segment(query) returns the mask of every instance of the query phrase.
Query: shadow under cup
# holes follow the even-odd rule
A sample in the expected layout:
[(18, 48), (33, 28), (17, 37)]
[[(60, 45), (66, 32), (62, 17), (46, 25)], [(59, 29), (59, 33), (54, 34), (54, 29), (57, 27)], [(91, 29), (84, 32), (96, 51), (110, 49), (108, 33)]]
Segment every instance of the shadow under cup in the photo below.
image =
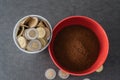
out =
[[(98, 69), (105, 61), (107, 57), (109, 48), (109, 45), (108, 38), (104, 30), (101, 26), (100, 24), (99, 24), (94, 20), (90, 18), (83, 16), (71, 16), (62, 20), (54, 27), (53, 32), (53, 36), (50, 44), (48, 50), (49, 48), (49, 51), (51, 58), (56, 66), (60, 69), (72, 75), (79, 76), (87, 75), (88, 74), (92, 73)], [(53, 48), (54, 41), (56, 37), (59, 32), (59, 31), (68, 26), (72, 26), (70, 25), (81, 25), (89, 29), (93, 32), (95, 32), (93, 33), (97, 36), (100, 46), (100, 47), (97, 59), (96, 60), (93, 64), (92, 66), (85, 70), (76, 72), (66, 69), (57, 61), (57, 59), (54, 54), (54, 46)]]

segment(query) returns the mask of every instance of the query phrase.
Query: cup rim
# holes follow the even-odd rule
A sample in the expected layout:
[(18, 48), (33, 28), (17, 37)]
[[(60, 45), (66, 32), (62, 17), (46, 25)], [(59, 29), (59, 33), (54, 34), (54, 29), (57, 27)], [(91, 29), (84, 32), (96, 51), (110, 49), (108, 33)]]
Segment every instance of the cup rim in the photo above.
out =
[[(102, 61), (98, 64), (97, 64), (95, 68), (88, 72), (78, 73), (73, 72), (66, 70), (55, 60), (53, 55), (54, 53), (52, 50), (52, 44), (53, 46), (52, 40), (54, 43), (53, 39), (54, 41), (53, 37), (50, 44), (48, 47), (48, 50), (51, 58), (55, 65), (60, 69), (72, 75), (78, 76), (82, 76), (87, 75), (96, 71), (105, 61), (107, 57), (109, 48), (109, 43), (107, 35), (105, 31), (99, 23), (92, 19), (88, 17), (84, 16), (70, 16), (68, 17), (63, 19), (59, 22), (57, 23), (53, 29), (53, 35), (54, 37), (54, 32), (55, 30), (58, 26), (59, 25), (63, 22), (69, 19), (76, 18), (83, 18), (88, 20), (95, 24), (95, 25), (99, 27), (99, 30), (100, 28), (102, 32), (100, 33), (103, 33), (106, 40), (107, 45), (105, 46), (107, 46), (106, 53), (104, 56), (103, 61)], [(58, 33), (59, 33), (59, 32), (58, 31)], [(95, 62), (96, 62), (96, 61), (95, 60)]]
[[(52, 27), (49, 21), (45, 18), (39, 15), (28, 15), (26, 16), (25, 16), (18, 20), (16, 24), (15, 25), (14, 29), (13, 30), (13, 39), (15, 43), (15, 44), (19, 49), (20, 50), (26, 53), (30, 54), (34, 54), (39, 53), (46, 49), (50, 43), (52, 38)], [(23, 19), (24, 19), (28, 17), (36, 17), (43, 20), (47, 22), (49, 26), (51, 32), (49, 40), (46, 46), (43, 48), (37, 51), (28, 51), (21, 48), (17, 42), (16, 37), (16, 30), (19, 24)]]

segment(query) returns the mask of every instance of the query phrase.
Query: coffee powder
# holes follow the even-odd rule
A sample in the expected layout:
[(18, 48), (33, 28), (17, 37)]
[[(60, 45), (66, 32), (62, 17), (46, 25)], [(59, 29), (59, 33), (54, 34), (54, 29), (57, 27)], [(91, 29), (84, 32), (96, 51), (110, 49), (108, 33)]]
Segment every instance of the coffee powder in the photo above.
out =
[(57, 35), (54, 41), (54, 46), (53, 44), (54, 49), (53, 49), (55, 57), (57, 61), (63, 68), (68, 70), (70, 71), (77, 72), (82, 71), (90, 67), (91, 67), (91, 66), (96, 60), (98, 56), (99, 50), (99, 42), (95, 34), (90, 30), (82, 26), (78, 25), (74, 25), (72, 26), (66, 27), (61, 30)]

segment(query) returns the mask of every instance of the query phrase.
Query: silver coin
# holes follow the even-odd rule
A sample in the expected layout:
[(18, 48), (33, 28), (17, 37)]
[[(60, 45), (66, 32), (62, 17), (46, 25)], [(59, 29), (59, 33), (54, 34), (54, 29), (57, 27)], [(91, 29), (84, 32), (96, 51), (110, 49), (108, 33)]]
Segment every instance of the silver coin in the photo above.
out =
[(51, 79), (50, 80), (55, 78), (56, 77), (56, 73), (54, 69), (50, 68), (46, 70), (45, 72), (45, 76), (47, 79)]

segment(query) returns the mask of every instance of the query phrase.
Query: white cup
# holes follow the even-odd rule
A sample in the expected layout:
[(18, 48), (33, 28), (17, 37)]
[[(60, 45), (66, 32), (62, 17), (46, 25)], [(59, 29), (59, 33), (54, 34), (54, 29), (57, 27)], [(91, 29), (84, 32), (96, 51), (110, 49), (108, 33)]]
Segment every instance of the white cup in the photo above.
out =
[[(39, 53), (46, 49), (50, 43), (51, 42), (52, 34), (52, 28), (48, 20), (41, 16), (37, 15), (29, 15), (27, 16), (26, 16), (20, 19), (16, 24), (13, 31), (13, 39), (17, 47), (22, 51), (26, 53), (31, 54)], [(21, 21), (25, 19), (26, 18), (28, 17), (37, 17), (39, 19), (47, 22), (49, 26), (51, 34), (50, 35), (50, 39), (48, 41), (47, 45), (41, 49), (37, 51), (28, 51), (24, 49), (22, 49), (19, 45), (17, 41), (17, 35), (18, 27)]]

